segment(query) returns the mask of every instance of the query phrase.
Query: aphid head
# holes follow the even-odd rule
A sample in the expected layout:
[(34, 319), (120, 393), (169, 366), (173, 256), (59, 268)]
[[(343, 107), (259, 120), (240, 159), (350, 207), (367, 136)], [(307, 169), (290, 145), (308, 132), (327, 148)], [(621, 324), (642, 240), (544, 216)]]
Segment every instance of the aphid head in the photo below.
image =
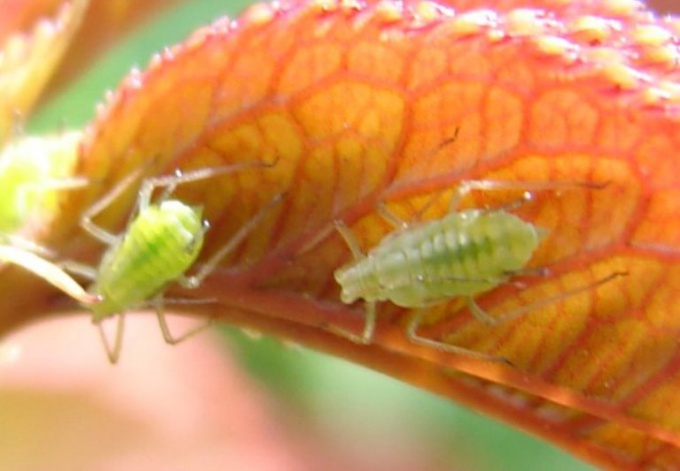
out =
[(340, 297), (342, 302), (346, 304), (350, 304), (362, 297), (363, 291), (360, 277), (357, 276), (356, 265), (351, 264), (337, 269), (334, 273), (334, 278), (341, 287)]

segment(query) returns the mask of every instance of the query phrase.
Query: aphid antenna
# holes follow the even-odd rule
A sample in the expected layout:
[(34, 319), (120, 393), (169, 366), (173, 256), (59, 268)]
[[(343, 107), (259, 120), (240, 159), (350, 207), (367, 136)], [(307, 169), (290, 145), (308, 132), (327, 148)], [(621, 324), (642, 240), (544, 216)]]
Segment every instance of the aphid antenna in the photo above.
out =
[(278, 159), (273, 164), (268, 162), (240, 162), (222, 166), (202, 168), (185, 172), (180, 169), (175, 170), (174, 175), (163, 176), (159, 177), (152, 177), (145, 180), (139, 194), (139, 210), (140, 212), (148, 208), (151, 203), (153, 192), (158, 188), (166, 188), (159, 200), (164, 201), (174, 192), (177, 186), (214, 177), (218, 175), (224, 175), (249, 168), (267, 168), (271, 167), (277, 163)]
[(486, 179), (478, 180), (465, 180), (460, 183), (458, 189), (463, 196), (471, 191), (476, 190), (488, 191), (497, 190), (553, 191), (556, 190), (566, 190), (575, 188), (602, 189), (609, 185), (611, 182), (600, 182), (596, 183), (587, 181), (569, 180), (547, 181), (514, 181)]
[(485, 180), (465, 180), (460, 183), (449, 204), (449, 211), (455, 211), (459, 206), (462, 200), (465, 196), (473, 191), (492, 191), (515, 190), (524, 190), (522, 196), (516, 200), (503, 205), (493, 210), (504, 210), (511, 211), (519, 207), (524, 204), (533, 200), (534, 196), (532, 192), (543, 191), (572, 190), (575, 188), (583, 188), (595, 190), (604, 189), (610, 182), (597, 183), (581, 181), (554, 181), (548, 182)]
[(19, 191), (23, 192), (53, 190), (56, 191), (81, 188), (89, 184), (90, 180), (85, 177), (66, 177), (62, 178), (51, 178), (43, 180), (39, 183), (25, 183)]
[(524, 191), (521, 197), (497, 207), (489, 208), (490, 211), (506, 211), (508, 212), (513, 211), (519, 208), (525, 204), (533, 200), (533, 194), (528, 191)]
[(17, 247), (11, 246), (0, 245), (0, 261), (11, 263), (21, 267), (43, 279), (71, 297), (84, 304), (91, 305), (101, 301), (101, 297), (88, 293), (69, 275), (59, 266), (46, 260), (40, 256), (32, 252)]
[(6, 242), (11, 246), (32, 252), (41, 256), (41, 257), (54, 259), (58, 255), (52, 250), (29, 239), (13, 234), (4, 234), (0, 233), (0, 244)]
[(95, 281), (98, 275), (98, 272), (96, 268), (88, 265), (71, 260), (62, 260), (57, 263), (58, 266), (67, 271), (82, 277), (90, 281)]
[[(137, 210), (131, 213), (128, 223), (138, 214), (147, 208), (151, 203), (152, 195), (155, 189), (161, 187), (169, 187), (170, 191), (166, 197), (179, 185), (209, 178), (219, 174), (226, 174), (246, 168), (270, 167), (274, 164), (259, 162), (242, 162), (236, 164), (199, 169), (178, 175), (148, 178), (143, 183), (138, 196)], [(119, 183), (107, 194), (86, 210), (81, 217), (81, 225), (85, 231), (105, 244), (110, 246), (117, 243), (119, 236), (108, 231), (95, 224), (92, 219), (108, 207), (141, 176), (149, 165), (144, 165), (131, 173)]]
[(355, 261), (363, 259), (365, 256), (361, 249), (357, 239), (355, 235), (352, 230), (348, 228), (344, 221), (340, 220), (335, 220), (334, 223), (336, 229), (349, 247)]

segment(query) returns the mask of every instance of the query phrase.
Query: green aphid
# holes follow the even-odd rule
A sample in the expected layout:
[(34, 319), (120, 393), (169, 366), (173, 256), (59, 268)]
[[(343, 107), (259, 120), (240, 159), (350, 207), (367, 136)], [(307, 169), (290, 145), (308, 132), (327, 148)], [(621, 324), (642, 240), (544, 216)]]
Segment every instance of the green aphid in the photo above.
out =
[[(464, 195), (474, 189), (491, 189), (504, 186), (491, 181), (469, 181), (460, 186), (451, 204), (452, 212), (440, 219), (408, 225), (383, 209), (383, 215), (399, 228), (388, 235), (364, 256), (350, 230), (342, 223), (336, 221), (336, 226), (353, 253), (354, 261), (335, 271), (334, 275), (341, 288), (341, 301), (348, 304), (362, 298), (366, 303), (366, 318), (363, 332), (360, 336), (337, 328), (331, 329), (357, 343), (368, 344), (372, 341), (376, 322), (376, 303), (388, 301), (405, 308), (423, 308), (458, 297), (464, 298), (472, 314), (484, 323), (494, 325), (498, 320), (481, 309), (474, 300), (476, 296), (491, 290), (505, 283), (514, 275), (527, 271), (526, 267), (541, 241), (544, 231), (536, 226), (503, 209), (490, 210), (472, 209), (454, 211)], [(420, 310), (413, 318), (407, 330), (410, 341), (435, 347), (439, 349), (485, 360), (504, 361), (498, 357), (494, 357), (418, 336), (417, 331), (422, 314)], [(530, 193), (524, 192), (524, 199), (530, 198)]]
[[(366, 303), (365, 324), (361, 336), (333, 326), (330, 330), (356, 343), (371, 344), (376, 324), (376, 303), (388, 301), (405, 308), (416, 309), (407, 326), (407, 337), (411, 342), (480, 360), (509, 363), (507, 359), (478, 352), (420, 336), (417, 332), (427, 307), (459, 297), (464, 299), (472, 315), (480, 321), (490, 326), (519, 317), (530, 311), (592, 289), (628, 273), (616, 272), (593, 282), (513, 310), (498, 317), (491, 316), (478, 306), (474, 298), (510, 281), (516, 275), (546, 275), (549, 270), (526, 268), (547, 233), (544, 229), (523, 220), (509, 211), (533, 197), (527, 190), (558, 190), (579, 188), (600, 189), (606, 186), (580, 182), (562, 182), (528, 183), (479, 180), (464, 182), (457, 190), (451, 202), (449, 214), (439, 219), (408, 225), (381, 207), (381, 214), (398, 229), (387, 236), (364, 256), (352, 232), (341, 222), (336, 222), (336, 227), (347, 243), (355, 260), (335, 271), (334, 275), (341, 288), (341, 300), (348, 304), (362, 298)], [(504, 190), (523, 190), (523, 198), (502, 208), (489, 210), (475, 209), (456, 210), (464, 195), (474, 190)]]
[(28, 137), (11, 142), (0, 155), (0, 261), (17, 265), (38, 276), (82, 303), (96, 303), (96, 298), (84, 291), (81, 286), (62, 269), (47, 259), (54, 255), (47, 249), (20, 235), (21, 230), (34, 221), (40, 221), (42, 217), (49, 217), (56, 209), (59, 191), (83, 187), (87, 182), (84, 178), (67, 177), (63, 174), (67, 169), (67, 159), (74, 154), (80, 139), (80, 133), (72, 132), (53, 137)]
[[(175, 282), (186, 288), (196, 288), (217, 266), (223, 257), (233, 250), (256, 226), (282, 197), (277, 196), (248, 222), (192, 276), (184, 275), (192, 266), (200, 254), (208, 224), (203, 218), (203, 207), (190, 205), (169, 197), (177, 185), (206, 179), (249, 168), (271, 166), (266, 164), (243, 164), (203, 169), (181, 174), (143, 180), (138, 199), (136, 214), (122, 234), (118, 235), (111, 234), (93, 223), (92, 218), (112, 203), (139, 175), (134, 173), (82, 215), (81, 226), (90, 234), (109, 246), (97, 269), (70, 263), (65, 265), (93, 280), (87, 292), (100, 298), (100, 302), (84, 305), (92, 311), (93, 323), (98, 324), (110, 362), (115, 363), (119, 356), (122, 343), (124, 313), (130, 309), (154, 306), (165, 341), (170, 344), (175, 344), (205, 327), (200, 326), (175, 339), (170, 332), (163, 313), (163, 292), (170, 283)], [(102, 320), (116, 315), (119, 319), (113, 347), (107, 340), (101, 325)], [(166, 188), (159, 201), (152, 202), (153, 191), (158, 188)], [(208, 299), (193, 302), (210, 302)], [(177, 300), (186, 303), (190, 300)]]
[(32, 219), (36, 219), (45, 214), (49, 215), (55, 210), (58, 203), (58, 192), (67, 189), (78, 188), (88, 184), (85, 179), (65, 176), (64, 172), (67, 165), (66, 158), (75, 151), (80, 139), (80, 132), (64, 133), (56, 137), (32, 137), (20, 139), (9, 144), (0, 156), (0, 229), (0, 236), (10, 236), (19, 231)]

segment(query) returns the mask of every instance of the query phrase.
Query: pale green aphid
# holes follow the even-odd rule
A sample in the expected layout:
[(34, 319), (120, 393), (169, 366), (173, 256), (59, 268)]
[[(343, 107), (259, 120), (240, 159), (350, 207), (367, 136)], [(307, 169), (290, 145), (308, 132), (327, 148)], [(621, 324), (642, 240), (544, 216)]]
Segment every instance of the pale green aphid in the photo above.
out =
[(81, 302), (95, 303), (97, 299), (88, 293), (72, 278), (58, 266), (46, 259), (52, 252), (18, 234), (32, 220), (39, 220), (41, 215), (50, 213), (56, 208), (58, 191), (81, 187), (87, 183), (85, 179), (62, 176), (65, 166), (60, 157), (74, 150), (79, 141), (80, 133), (74, 132), (60, 135), (52, 138), (46, 137), (41, 138), (31, 137), (16, 140), (9, 144), (0, 156), (0, 262), (16, 264), (40, 277)]
[(5, 236), (13, 235), (38, 214), (52, 212), (57, 205), (58, 191), (81, 187), (87, 184), (86, 179), (63, 176), (65, 164), (62, 158), (77, 146), (80, 138), (80, 132), (71, 132), (52, 138), (29, 137), (14, 141), (8, 145), (0, 156), (0, 232)]
[[(454, 211), (462, 197), (473, 189), (487, 190), (508, 187), (499, 182), (485, 181), (468, 181), (459, 187), (451, 203), (452, 211), (443, 218), (415, 224), (406, 224), (384, 210), (383, 216), (397, 226), (398, 230), (386, 236), (379, 244), (364, 255), (350, 230), (342, 222), (336, 222), (336, 227), (346, 241), (354, 256), (354, 261), (335, 271), (334, 275), (341, 288), (341, 301), (348, 304), (360, 299), (366, 301), (366, 319), (362, 336), (334, 327), (333, 331), (357, 343), (368, 344), (372, 341), (376, 322), (376, 302), (389, 301), (404, 308), (422, 308), (457, 297), (463, 297), (473, 315), (484, 323), (495, 324), (498, 320), (481, 309), (474, 300), (475, 296), (491, 290), (508, 281), (510, 277), (523, 271), (539, 245), (544, 231), (503, 209), (492, 210), (470, 209)], [(422, 315), (420, 310), (412, 319), (406, 332), (411, 341), (447, 351), (485, 360), (504, 361), (501, 357), (494, 357), (418, 336), (417, 331)], [(524, 192), (525, 199), (530, 198), (530, 193)]]
[[(143, 181), (138, 199), (136, 214), (122, 234), (118, 235), (111, 234), (93, 223), (92, 218), (112, 203), (139, 175), (134, 173), (83, 214), (81, 225), (88, 233), (109, 246), (97, 269), (67, 262), (66, 266), (92, 279), (88, 292), (101, 298), (101, 302), (85, 306), (91, 310), (94, 323), (98, 325), (109, 359), (113, 364), (118, 360), (122, 343), (124, 311), (151, 305), (155, 307), (157, 316), (164, 339), (168, 344), (175, 344), (205, 327), (200, 326), (177, 338), (171, 334), (163, 313), (163, 291), (168, 284), (175, 282), (186, 288), (196, 288), (216, 267), (222, 258), (230, 252), (245, 238), (280, 199), (280, 194), (251, 219), (192, 276), (185, 276), (185, 272), (191, 268), (201, 251), (208, 224), (203, 218), (202, 207), (191, 206), (169, 197), (177, 185), (206, 179), (248, 168), (271, 166), (259, 163), (251, 164), (244, 163), (227, 166), (202, 169), (182, 174), (147, 179)], [(102, 320), (118, 314), (118, 323), (113, 347), (107, 340), (101, 325)], [(161, 187), (166, 189), (158, 202), (151, 202), (154, 190)], [(204, 299), (193, 302), (210, 302)]]

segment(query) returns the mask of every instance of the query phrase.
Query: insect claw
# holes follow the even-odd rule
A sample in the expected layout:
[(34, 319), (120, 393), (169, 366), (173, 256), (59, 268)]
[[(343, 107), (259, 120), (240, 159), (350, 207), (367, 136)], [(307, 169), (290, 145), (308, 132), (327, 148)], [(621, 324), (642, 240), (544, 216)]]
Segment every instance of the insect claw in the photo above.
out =
[(327, 330), (336, 335), (344, 338), (356, 344), (365, 345), (370, 345), (372, 342), (372, 338), (368, 337), (368, 338), (363, 335), (359, 335), (355, 333), (349, 331), (343, 328), (333, 325), (328, 325)]

